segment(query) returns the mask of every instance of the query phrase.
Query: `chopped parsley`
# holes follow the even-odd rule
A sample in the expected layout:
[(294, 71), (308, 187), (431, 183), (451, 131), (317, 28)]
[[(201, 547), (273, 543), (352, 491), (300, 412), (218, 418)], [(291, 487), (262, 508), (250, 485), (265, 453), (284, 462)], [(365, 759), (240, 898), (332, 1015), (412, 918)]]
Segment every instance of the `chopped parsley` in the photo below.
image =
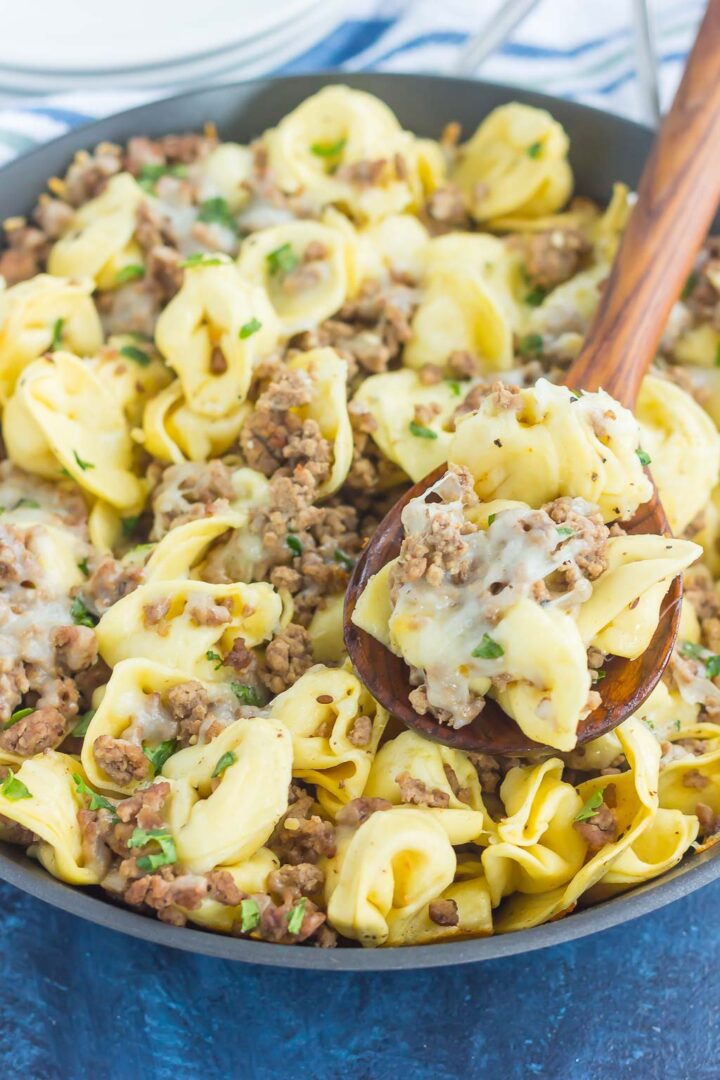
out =
[(89, 610), (80, 596), (76, 596), (71, 603), (70, 613), (75, 625), (85, 626), (92, 628), (96, 626), (98, 619)]
[(50, 351), (54, 351), (61, 347), (63, 329), (65, 320), (63, 318), (59, 318), (53, 323), (52, 334), (50, 344)]
[(715, 366), (720, 366), (720, 341), (719, 341), (716, 349), (715, 358)]
[(187, 166), (179, 164), (169, 166), (164, 164), (152, 164), (148, 163), (143, 165), (140, 170), (138, 177), (138, 183), (148, 193), (153, 194), (155, 190), (155, 186), (158, 180), (164, 176), (173, 176), (179, 178), (183, 178), (187, 176)]
[(219, 670), (223, 665), (223, 658), (216, 652), (212, 650), (207, 650), (205, 655), (207, 660), (215, 664), (214, 670)]
[(74, 773), (72, 777), (78, 794), (89, 798), (89, 809), (92, 811), (103, 809), (109, 810), (113, 815), (115, 821), (119, 820), (116, 813), (116, 806), (103, 796), (96, 793), (87, 785), (80, 774)]
[(708, 656), (705, 660), (705, 668), (706, 676), (710, 679), (714, 679), (720, 675), (720, 655), (715, 654)]
[(299, 934), (301, 929), (304, 918), (307, 900), (303, 896), (293, 907), (288, 914), (288, 932), (294, 935)]
[(697, 285), (699, 280), (698, 272), (692, 271), (686, 280), (681, 294), (681, 298), (683, 301), (688, 299)]
[(488, 517), (488, 527), (491, 526), (496, 519), (497, 518), (497, 514), (495, 513), (491, 513)]
[(710, 679), (717, 678), (720, 674), (720, 655), (710, 653), (709, 650), (698, 644), (687, 641), (680, 646), (680, 653), (686, 657), (698, 660), (704, 664), (706, 677)]
[(211, 778), (219, 777), (225, 770), (237, 760), (234, 751), (227, 751), (220, 756), (211, 774)]
[(687, 641), (684, 641), (680, 648), (681, 653), (685, 656), (696, 659), (701, 659), (704, 651), (703, 647), (699, 644)]
[(585, 803), (575, 818), (575, 822), (582, 822), (590, 820), (595, 817), (603, 801), (603, 791), (599, 789), (592, 794)]
[(95, 468), (95, 464), (90, 462), (82, 459), (79, 455), (76, 450), (73, 450), (73, 455), (78, 466), (82, 471), (90, 470)]
[(252, 897), (248, 897), (241, 900), (240, 904), (241, 920), (241, 933), (248, 933), (257, 927), (260, 921), (260, 910), (256, 901)]
[(257, 318), (253, 317), (250, 321), (243, 325), (240, 330), (238, 335), (241, 340), (244, 340), (256, 333), (262, 328), (262, 323)]
[(342, 137), (333, 143), (313, 143), (310, 148), (312, 153), (317, 156), (325, 159), (338, 157), (345, 148), (347, 141), (346, 137)]
[(412, 435), (421, 438), (435, 440), (438, 438), (438, 434), (430, 428), (412, 420), (409, 424), (409, 429)]
[(160, 852), (142, 856), (137, 859), (138, 868), (147, 872), (151, 872), (164, 865), (169, 865), (177, 862), (177, 855), (173, 836), (166, 830), (161, 828), (146, 830), (136, 827), (127, 843), (129, 848), (144, 847), (150, 843), (157, 843), (160, 847)]
[(90, 577), (90, 571), (87, 556), (81, 560), (81, 561), (77, 563), (78, 569), (83, 573), (85, 577)]
[(355, 560), (344, 552), (341, 548), (337, 548), (334, 553), (334, 560), (348, 570), (352, 570), (355, 565)]
[(200, 252), (196, 252), (189, 255), (179, 263), (180, 268), (191, 268), (222, 265), (230, 261), (223, 257)]
[(231, 681), (230, 686), (231, 690), (242, 704), (256, 707), (262, 704), (260, 696), (256, 688), (238, 681)]
[(299, 538), (291, 533), (286, 536), (286, 543), (288, 548), (293, 552), (295, 556), (300, 556), (303, 552), (303, 547)]
[(462, 392), (462, 388), (460, 382), (456, 380), (446, 380), (453, 396), (461, 396)]
[(237, 223), (230, 210), (227, 200), (222, 197), (213, 197), (201, 203), (197, 219), (200, 222), (215, 224), (228, 229), (237, 234), (238, 228)]
[(520, 338), (518, 346), (518, 351), (522, 357), (529, 358), (535, 356), (541, 356), (543, 352), (543, 339), (542, 335), (535, 333), (530, 333)]
[(289, 273), (298, 266), (300, 261), (299, 257), (293, 250), (291, 244), (288, 242), (269, 253), (266, 257), (268, 271), (271, 276), (275, 276), (279, 274), (285, 275)]
[(3, 730), (6, 730), (33, 712), (33, 708), (29, 707), (25, 707), (14, 711), (11, 715), (8, 721), (3, 724)]
[(151, 357), (145, 350), (133, 345), (123, 345), (119, 351), (120, 355), (134, 362), (143, 367), (149, 366), (151, 362)]
[(472, 656), (477, 658), (490, 659), (496, 659), (504, 655), (504, 648), (486, 633), (482, 637), (481, 643), (472, 650)]
[(526, 155), (533, 159), (537, 159), (541, 156), (542, 148), (542, 143), (539, 141), (535, 141), (526, 148)]
[(79, 738), (84, 737), (87, 732), (91, 721), (95, 714), (96, 710), (91, 708), (82, 715), (71, 731), (71, 735)]
[(568, 526), (558, 526), (556, 531), (560, 537), (566, 538), (574, 535), (574, 529)]
[(153, 775), (160, 773), (165, 763), (168, 759), (175, 752), (176, 746), (176, 739), (168, 739), (154, 746), (141, 745), (145, 756), (150, 762), (153, 768)]
[(600, 681), (606, 677), (606, 671), (601, 668), (595, 670), (595, 680), (596, 682)]
[(536, 284), (524, 297), (525, 303), (533, 307), (537, 307), (541, 305), (547, 296), (549, 290), (544, 287)]
[(121, 518), (121, 526), (124, 537), (129, 538), (137, 528), (140, 518), (139, 514), (134, 516)]
[(143, 278), (145, 274), (145, 267), (141, 264), (128, 264), (122, 268), (117, 272), (115, 280), (118, 285)]
[(651, 458), (649, 454), (641, 448), (637, 448), (635, 452), (642, 466), (648, 466), (651, 462)]
[(32, 794), (22, 781), (21, 781), (11, 772), (9, 772), (0, 786), (0, 794), (10, 801), (18, 801), (22, 799), (31, 798)]

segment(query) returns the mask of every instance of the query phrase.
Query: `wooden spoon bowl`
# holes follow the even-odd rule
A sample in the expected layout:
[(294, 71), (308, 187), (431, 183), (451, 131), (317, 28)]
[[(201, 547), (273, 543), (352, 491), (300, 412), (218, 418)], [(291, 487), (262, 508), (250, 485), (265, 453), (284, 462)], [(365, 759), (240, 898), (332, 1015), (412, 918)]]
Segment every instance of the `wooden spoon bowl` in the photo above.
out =
[[(638, 197), (582, 351), (570, 369), (565, 383), (573, 390), (604, 390), (633, 410), (645, 374), (652, 361), (672, 305), (680, 293), (720, 200), (720, 79), (717, 72), (720, 53), (720, 0), (710, 0), (680, 87), (643, 172), (638, 189)], [(410, 500), (423, 494), (446, 470), (444, 465), (412, 487), (381, 522), (353, 571), (346, 595), (344, 611), (345, 643), (356, 671), (375, 697), (391, 714), (429, 738), (460, 749), (490, 754), (525, 754), (547, 749), (527, 737), (489, 697), (482, 712), (471, 724), (456, 730), (428, 716), (419, 716), (410, 705), (409, 669), (403, 660), (351, 622), (357, 600), (370, 578), (399, 553), (404, 533), (401, 520), (402, 510)], [(663, 601), (658, 626), (647, 650), (633, 662), (615, 657), (604, 663), (606, 677), (594, 687), (601, 694), (602, 704), (578, 725), (579, 745), (613, 729), (640, 707), (659, 681), (671, 655), (679, 627), (682, 587), (680, 576), (673, 581)], [(629, 523), (622, 523), (629, 533), (670, 534), (667, 521), (656, 492)]]

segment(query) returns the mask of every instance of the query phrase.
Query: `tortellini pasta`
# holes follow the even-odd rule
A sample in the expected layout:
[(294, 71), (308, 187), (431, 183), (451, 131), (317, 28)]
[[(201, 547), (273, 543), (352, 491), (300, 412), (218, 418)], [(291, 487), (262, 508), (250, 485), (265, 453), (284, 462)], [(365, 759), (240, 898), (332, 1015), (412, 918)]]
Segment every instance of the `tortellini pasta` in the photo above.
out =
[(374, 814), (354, 832), (339, 837), (337, 854), (328, 864), (326, 870), (326, 889), (329, 918), (342, 934), (367, 946), (383, 945), (387, 942), (396, 922), (405, 922), (415, 916), (452, 883), (457, 863), (455, 852), (443, 828), (428, 812), (418, 809), (396, 809)]
[(180, 380), (175, 380), (146, 404), (142, 421), (142, 433), (136, 436), (146, 450), (161, 461), (179, 463), (185, 460), (204, 461), (221, 455), (230, 449), (236, 440), (241, 428), (251, 409), (249, 403), (243, 401), (222, 416), (212, 417), (199, 413), (191, 408), (186, 400)]
[(331, 444), (333, 461), (329, 477), (319, 486), (318, 495), (322, 497), (333, 493), (345, 481), (352, 459), (353, 441), (346, 396), (347, 367), (336, 351), (330, 348), (320, 348), (301, 353), (288, 362), (288, 367), (292, 370), (306, 373), (312, 389), (311, 400), (307, 405), (296, 406), (292, 410), (304, 420), (309, 419), (316, 421), (322, 436)]
[(51, 274), (61, 277), (92, 277), (100, 289), (113, 289), (123, 282), (121, 272), (126, 266), (142, 264), (141, 250), (134, 239), (137, 210), (146, 197), (143, 190), (129, 173), (123, 172), (111, 177), (102, 193), (77, 210), (68, 229), (54, 245), (48, 259), (48, 269)]
[(91, 297), (95, 284), (88, 278), (70, 279), (42, 274), (0, 292), (0, 400), (5, 403), (14, 390), (18, 377), (29, 364), (50, 349), (64, 347), (80, 356), (92, 356), (102, 345), (102, 331), (99, 318)]
[(156, 325), (156, 342), (167, 363), (178, 375), (183, 392), (193, 411), (211, 418), (223, 417), (235, 410), (246, 397), (256, 359), (270, 351), (277, 341), (278, 327), (272, 307), (263, 288), (245, 283), (233, 264), (209, 261), (188, 268), (182, 289), (165, 308)]
[(241, 636), (249, 649), (267, 640), (279, 627), (283, 603), (276, 591), (268, 583), (216, 585), (190, 580), (150, 581), (120, 600), (103, 616), (97, 628), (99, 651), (107, 663), (113, 666), (126, 658), (140, 657), (170, 666), (181, 660), (183, 670), (200, 678), (216, 679), (225, 653), (229, 652), (236, 637)]
[(59, 352), (33, 362), (24, 372), (13, 395), (7, 404), (3, 418), (3, 434), (10, 459), (21, 467), (50, 479), (67, 474), (92, 495), (101, 498), (120, 508), (133, 508), (144, 503), (144, 484), (133, 471), (132, 446), (126, 421), (121, 406), (97, 373), (71, 353)]
[(342, 669), (317, 666), (302, 675), (292, 687), (277, 697), (270, 707), (271, 715), (287, 726), (293, 741), (293, 772), (298, 778), (317, 785), (318, 799), (330, 812), (363, 793), (377, 747), (388, 720), (388, 713), (375, 702), (354, 674)]
[[(183, 749), (172, 756), (163, 767), (163, 775), (173, 781), (169, 822), (180, 860), (192, 871), (201, 873), (223, 864), (235, 864), (255, 854), (268, 838), (287, 807), (292, 761), (292, 745), (290, 736), (284, 725), (276, 720), (258, 718), (236, 720), (209, 743)], [(219, 776), (217, 786), (212, 785), (213, 775), (223, 754), (232, 755), (232, 759)]]
[(563, 128), (544, 110), (516, 103), (497, 107), (480, 125), (470, 140), (461, 147), (459, 160), (451, 176), (466, 194), (470, 211), (477, 221), (488, 221), (509, 214), (530, 218), (541, 217), (558, 209), (565, 203), (572, 189), (572, 174), (567, 158), (569, 143)]
[(652, 488), (639, 459), (640, 432), (632, 414), (603, 391), (579, 395), (540, 379), (534, 388), (522, 391), (508, 407), (493, 394), (485, 398), (477, 412), (460, 419), (450, 450), (450, 460), (471, 470), (477, 493), (484, 501), (497, 498), (522, 499), (537, 507), (561, 495), (581, 496), (599, 507), (606, 521), (629, 519), (641, 503), (651, 498)]
[(341, 230), (312, 221), (296, 221), (259, 231), (244, 240), (238, 261), (239, 271), (245, 279), (262, 283), (285, 335), (289, 336), (316, 327), (342, 306), (348, 293), (349, 246)]

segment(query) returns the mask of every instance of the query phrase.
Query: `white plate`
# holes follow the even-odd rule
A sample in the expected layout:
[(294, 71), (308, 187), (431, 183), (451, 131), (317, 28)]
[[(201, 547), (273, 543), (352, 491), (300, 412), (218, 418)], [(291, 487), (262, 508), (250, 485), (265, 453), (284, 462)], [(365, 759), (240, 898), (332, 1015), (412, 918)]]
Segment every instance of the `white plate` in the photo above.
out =
[(315, 0), (175, 0), (124, 0), (116, 5), (88, 0), (36, 0), (25, 4), (12, 0), (0, 0), (0, 18), (6, 29), (12, 26), (12, 33), (0, 34), (0, 66), (26, 72), (105, 73), (162, 64), (173, 64), (211, 52), (221, 52), (250, 40), (285, 28), (290, 21), (302, 23), (304, 14), (315, 5)]
[(274, 70), (291, 61), (318, 42), (336, 25), (342, 0), (314, 0), (313, 7), (303, 19), (299, 27), (294, 23), (273, 34), (269, 34), (218, 53), (173, 65), (121, 73), (71, 75), (64, 73), (30, 73), (0, 68), (0, 95), (15, 96), (30, 96), (99, 90), (131, 89), (136, 90), (181, 89), (201, 82), (214, 82), (222, 79), (248, 78)]

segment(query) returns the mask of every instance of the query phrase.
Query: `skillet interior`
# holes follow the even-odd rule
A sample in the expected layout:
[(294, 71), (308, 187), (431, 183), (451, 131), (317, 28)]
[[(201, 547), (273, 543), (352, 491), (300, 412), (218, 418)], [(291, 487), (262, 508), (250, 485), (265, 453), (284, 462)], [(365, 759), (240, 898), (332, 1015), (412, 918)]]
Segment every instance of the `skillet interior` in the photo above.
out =
[[(221, 137), (246, 143), (324, 85), (338, 81), (371, 92), (388, 103), (405, 127), (422, 135), (438, 137), (448, 120), (458, 120), (467, 134), (495, 106), (515, 100), (549, 109), (568, 132), (577, 192), (607, 203), (616, 180), (635, 187), (652, 141), (652, 132), (641, 125), (574, 103), (510, 87), (442, 76), (331, 73), (262, 80), (199, 90), (137, 108), (90, 124), (30, 153), (0, 170), (0, 219), (30, 212), (50, 176), (63, 173), (77, 149), (91, 148), (102, 140), (122, 142), (139, 133), (152, 137), (200, 128), (210, 119), (217, 125)], [(0, 843), (0, 878), (59, 908), (105, 926), (150, 941), (216, 957), (279, 966), (325, 970), (392, 970), (441, 966), (479, 961), (538, 949), (591, 934), (648, 913), (720, 877), (720, 844), (698, 856), (689, 856), (671, 872), (614, 899), (561, 920), (518, 933), (428, 946), (371, 950), (352, 948), (327, 950), (276, 945), (225, 937), (217, 933), (175, 927), (115, 905), (100, 889), (81, 890), (58, 881), (17, 849)]]

